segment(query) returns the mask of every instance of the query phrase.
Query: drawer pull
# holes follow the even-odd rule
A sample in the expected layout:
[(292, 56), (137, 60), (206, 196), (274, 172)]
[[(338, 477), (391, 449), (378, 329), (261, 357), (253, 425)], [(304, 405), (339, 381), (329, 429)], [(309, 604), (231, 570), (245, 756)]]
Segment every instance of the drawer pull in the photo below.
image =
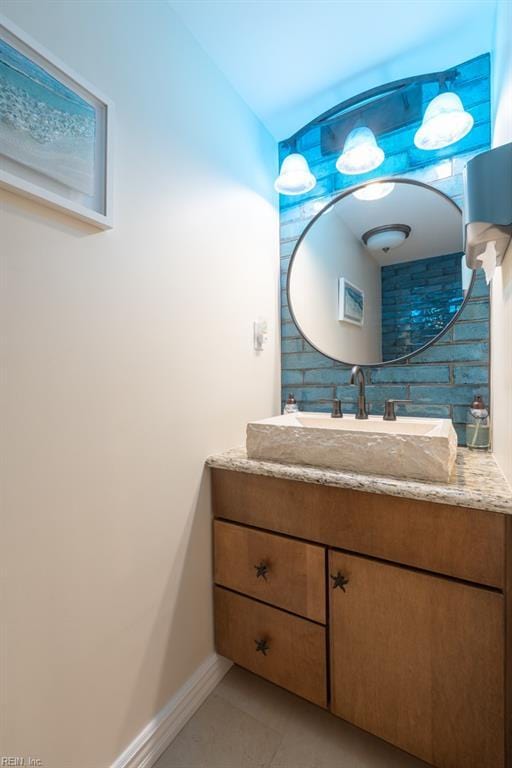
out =
[(335, 576), (331, 574), (331, 578), (333, 581), (333, 589), (337, 588), (341, 588), (346, 593), (345, 585), (349, 583), (349, 579), (342, 575), (339, 570)]
[(260, 652), (265, 656), (267, 655), (267, 651), (269, 651), (270, 647), (266, 639), (261, 639), (259, 640), (255, 640), (256, 648), (256, 652)]
[(268, 565), (264, 562), (263, 561), (256, 565), (254, 567), (256, 571), (256, 576), (257, 578), (261, 578), (261, 577), (265, 580), (267, 580), (267, 576), (269, 569)]

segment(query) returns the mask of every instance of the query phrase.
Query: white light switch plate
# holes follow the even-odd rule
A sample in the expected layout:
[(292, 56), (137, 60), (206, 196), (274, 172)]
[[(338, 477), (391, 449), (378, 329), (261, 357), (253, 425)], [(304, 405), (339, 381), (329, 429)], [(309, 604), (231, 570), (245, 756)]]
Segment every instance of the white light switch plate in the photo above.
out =
[(261, 319), (254, 322), (253, 326), (254, 330), (254, 349), (257, 351), (263, 351), (264, 347), (268, 340), (268, 324), (265, 319)]

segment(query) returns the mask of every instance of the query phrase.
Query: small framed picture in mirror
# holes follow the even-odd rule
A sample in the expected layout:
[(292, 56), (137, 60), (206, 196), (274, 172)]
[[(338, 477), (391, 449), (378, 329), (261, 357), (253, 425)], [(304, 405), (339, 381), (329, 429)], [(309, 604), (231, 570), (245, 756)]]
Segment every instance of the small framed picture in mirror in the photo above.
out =
[(364, 292), (342, 276), (339, 280), (339, 320), (361, 326), (364, 324)]

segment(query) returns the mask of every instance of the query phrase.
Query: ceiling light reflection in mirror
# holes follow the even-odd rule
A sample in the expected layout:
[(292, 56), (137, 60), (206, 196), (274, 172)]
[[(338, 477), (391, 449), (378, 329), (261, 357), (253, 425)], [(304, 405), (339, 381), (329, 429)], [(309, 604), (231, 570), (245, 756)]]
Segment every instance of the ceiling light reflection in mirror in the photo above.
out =
[(374, 183), (368, 184), (360, 188), (353, 192), (354, 197), (360, 200), (364, 200), (369, 201), (378, 200), (386, 196), (392, 192), (395, 186), (394, 182), (376, 182)]

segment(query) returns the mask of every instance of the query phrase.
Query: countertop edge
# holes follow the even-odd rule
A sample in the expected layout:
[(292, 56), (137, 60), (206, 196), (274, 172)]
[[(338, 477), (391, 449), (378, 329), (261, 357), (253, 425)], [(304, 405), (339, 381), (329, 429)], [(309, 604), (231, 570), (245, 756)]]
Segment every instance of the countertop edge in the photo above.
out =
[[(512, 514), (512, 491), (491, 454), (487, 454), (486, 460), (493, 463), (493, 474), (498, 473), (497, 477), (503, 484), (504, 490), (493, 493), (485, 489), (465, 488), (460, 485), (439, 484), (381, 476), (352, 473), (309, 466), (284, 464), (247, 458), (243, 446), (210, 456), (206, 459), (206, 465), (213, 468), (291, 480), (398, 497), (413, 499), (476, 509), (503, 514)], [(458, 457), (462, 455), (459, 448)]]

